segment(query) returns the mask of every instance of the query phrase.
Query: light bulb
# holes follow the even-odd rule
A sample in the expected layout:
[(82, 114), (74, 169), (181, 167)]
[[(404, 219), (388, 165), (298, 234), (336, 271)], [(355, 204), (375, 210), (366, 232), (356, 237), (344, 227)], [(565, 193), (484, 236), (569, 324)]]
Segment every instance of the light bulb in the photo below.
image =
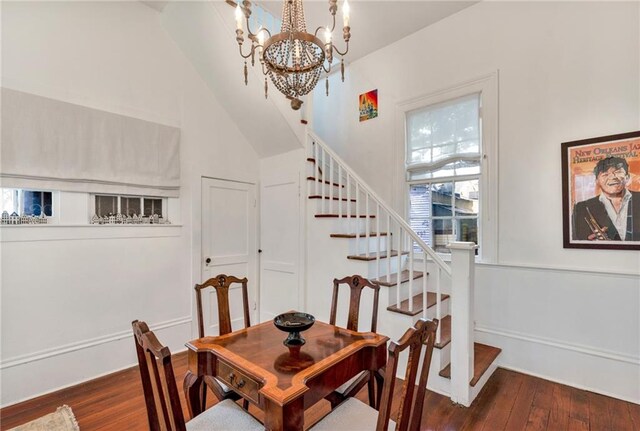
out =
[(242, 30), (242, 23), (243, 15), (242, 10), (239, 4), (238, 4), (235, 10), (235, 14), (236, 24), (238, 30)]
[(262, 54), (264, 45), (265, 36), (265, 32), (262, 26), (258, 29), (257, 35), (258, 43), (258, 50), (259, 54)]
[(349, 21), (350, 7), (348, 3), (348, 0), (345, 0), (343, 4), (343, 21), (344, 27), (348, 27), (349, 25)]
[(326, 27), (325, 32), (325, 43), (330, 45), (332, 36), (329, 27)]

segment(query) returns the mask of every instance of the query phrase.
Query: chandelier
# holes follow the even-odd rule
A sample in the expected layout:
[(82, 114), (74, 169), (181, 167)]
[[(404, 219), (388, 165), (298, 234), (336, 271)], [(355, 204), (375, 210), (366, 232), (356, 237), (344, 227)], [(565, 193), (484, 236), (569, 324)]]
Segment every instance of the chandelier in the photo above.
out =
[[(350, 36), (349, 15), (349, 6), (347, 0), (342, 5), (343, 19), (343, 38), (347, 46), (342, 53), (332, 42), (332, 35), (336, 24), (337, 0), (329, 0), (329, 9), (332, 19), (331, 27), (318, 27), (313, 34), (307, 32), (302, 0), (283, 0), (281, 32), (274, 35), (267, 29), (261, 26), (255, 33), (250, 29), (251, 0), (243, 0), (242, 5), (238, 4), (235, 11), (236, 25), (236, 40), (239, 45), (240, 54), (244, 60), (244, 75), (245, 85), (248, 84), (247, 60), (250, 58), (253, 67), (257, 57), (265, 78), (265, 98), (268, 97), (268, 77), (278, 90), (290, 100), (292, 109), (299, 110), (303, 103), (300, 98), (314, 89), (323, 70), (327, 74), (326, 83), (326, 93), (329, 94), (329, 83), (328, 78), (334, 58), (334, 52), (340, 56), (342, 81), (344, 82), (344, 56), (348, 53)], [(244, 33), (243, 25), (243, 17), (246, 24), (248, 38), (251, 42), (250, 52), (243, 54)]]

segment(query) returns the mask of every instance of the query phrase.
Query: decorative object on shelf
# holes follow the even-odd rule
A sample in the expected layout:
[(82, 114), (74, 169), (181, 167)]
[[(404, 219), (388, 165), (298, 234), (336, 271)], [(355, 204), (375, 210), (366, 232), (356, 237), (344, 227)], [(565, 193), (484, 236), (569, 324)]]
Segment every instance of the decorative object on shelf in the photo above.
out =
[(640, 131), (562, 143), (563, 237), (564, 248), (615, 249), (640, 250)]
[(119, 213), (117, 214), (111, 214), (101, 217), (95, 214), (90, 220), (90, 224), (108, 225), (121, 224), (171, 224), (169, 220), (161, 217), (155, 214), (149, 217), (141, 215), (139, 216), (135, 213), (131, 216), (125, 216)]
[(28, 215), (24, 214), (20, 216), (14, 211), (10, 216), (7, 211), (3, 211), (1, 218), (2, 225), (24, 225), (43, 224), (47, 224), (48, 220), (46, 216), (41, 213), (40, 216), (32, 215)]
[(361, 122), (369, 120), (378, 117), (378, 91), (379, 90), (375, 89), (362, 94), (359, 97), (359, 121)]
[[(245, 59), (244, 66), (244, 81), (248, 84), (247, 58), (254, 67), (257, 55), (265, 80), (265, 99), (268, 95), (268, 76), (277, 89), (290, 100), (292, 109), (299, 110), (303, 103), (300, 99), (314, 89), (323, 70), (327, 73), (326, 90), (328, 96), (329, 88), (328, 76), (332, 67), (334, 52), (341, 57), (341, 68), (342, 79), (344, 83), (344, 56), (348, 53), (350, 37), (350, 9), (347, 0), (342, 4), (343, 22), (343, 36), (346, 46), (342, 52), (333, 44), (332, 35), (336, 25), (337, 0), (329, 0), (329, 7), (332, 23), (330, 27), (318, 27), (313, 34), (307, 32), (302, 0), (283, 0), (281, 29), (279, 33), (272, 35), (269, 29), (262, 26), (254, 33), (250, 26), (252, 1), (244, 0), (238, 4), (235, 11), (236, 25), (236, 40), (239, 45), (241, 58)], [(244, 34), (243, 17), (251, 45), (249, 53), (243, 53)]]
[(307, 313), (295, 312), (290, 313), (286, 313), (278, 315), (274, 319), (274, 325), (279, 329), (285, 332), (289, 332), (289, 336), (282, 342), (285, 346), (293, 348), (298, 347), (298, 348), (306, 343), (306, 340), (299, 334), (302, 332), (312, 327), (315, 322), (315, 317)]

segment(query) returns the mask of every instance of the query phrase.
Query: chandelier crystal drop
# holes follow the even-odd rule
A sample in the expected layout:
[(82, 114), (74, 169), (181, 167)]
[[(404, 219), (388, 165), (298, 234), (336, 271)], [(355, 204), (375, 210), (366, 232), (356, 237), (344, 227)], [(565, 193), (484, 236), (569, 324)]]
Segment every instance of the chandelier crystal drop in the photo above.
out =
[[(290, 99), (292, 109), (299, 110), (303, 102), (300, 98), (311, 92), (315, 87), (323, 71), (329, 75), (334, 57), (334, 52), (341, 57), (342, 82), (344, 79), (344, 56), (348, 53), (350, 36), (349, 15), (349, 6), (347, 0), (342, 5), (343, 19), (343, 37), (346, 47), (342, 52), (332, 43), (332, 34), (336, 24), (337, 0), (329, 0), (329, 10), (333, 24), (328, 27), (318, 27), (313, 34), (307, 32), (306, 24), (302, 0), (284, 0), (282, 10), (282, 25), (279, 33), (272, 35), (270, 31), (262, 26), (254, 33), (250, 28), (250, 21), (252, 5), (251, 0), (243, 0), (242, 5), (238, 4), (235, 11), (236, 25), (236, 40), (239, 44), (240, 54), (245, 60), (244, 71), (245, 84), (248, 84), (248, 74), (246, 60), (250, 58), (253, 66), (257, 56), (263, 73), (283, 95)], [(243, 54), (244, 33), (243, 21), (246, 25), (248, 38), (251, 42), (250, 52)], [(268, 84), (265, 78), (265, 99), (268, 95)]]

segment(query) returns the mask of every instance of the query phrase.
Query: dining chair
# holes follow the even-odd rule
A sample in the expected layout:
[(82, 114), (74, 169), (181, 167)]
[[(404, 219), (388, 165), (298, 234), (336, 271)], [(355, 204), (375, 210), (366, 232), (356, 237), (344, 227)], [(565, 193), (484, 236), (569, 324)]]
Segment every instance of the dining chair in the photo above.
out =
[[(229, 276), (224, 274), (221, 274), (209, 279), (202, 284), (195, 284), (197, 306), (198, 328), (200, 338), (205, 337), (202, 298), (203, 290), (210, 288), (215, 289), (217, 298), (218, 310), (219, 335), (225, 335), (232, 332), (229, 298), (229, 290), (233, 284), (241, 284), (243, 305), (244, 321), (244, 328), (250, 327), (250, 318), (248, 300), (247, 277), (240, 279), (234, 276)], [(242, 397), (218, 379), (210, 376), (205, 376), (204, 381), (206, 387), (203, 386), (201, 395), (202, 409), (206, 407), (206, 388), (208, 386), (220, 401), (227, 399), (236, 400)], [(244, 399), (243, 404), (246, 411), (248, 408), (248, 401)]]
[[(348, 398), (317, 423), (311, 430), (316, 431), (330, 431), (342, 429), (348, 429), (352, 431), (384, 431), (395, 428), (396, 431), (418, 431), (420, 427), (428, 377), (438, 323), (436, 319), (429, 321), (420, 318), (413, 327), (408, 329), (398, 342), (390, 342), (383, 389), (379, 412), (355, 398)], [(395, 398), (399, 399), (398, 414), (395, 422), (390, 419), (392, 403), (394, 396), (395, 378), (398, 366), (398, 355), (409, 348), (406, 372), (400, 396)], [(424, 359), (420, 368), (420, 358), (424, 348)]]
[(139, 366), (145, 400), (150, 431), (184, 431), (217, 430), (263, 430), (264, 426), (230, 399), (221, 401), (189, 421), (185, 422), (176, 382), (169, 348), (161, 344), (155, 335), (143, 321), (134, 320), (132, 324)]
[[(373, 303), (372, 318), (370, 332), (376, 332), (377, 328), (378, 303), (380, 286), (377, 284), (359, 275), (352, 275), (339, 280), (334, 278), (333, 285), (334, 283), (330, 315), (330, 324), (336, 325), (337, 305), (339, 290), (341, 285), (348, 285), (350, 289), (350, 299), (347, 319), (346, 328), (353, 331), (358, 331), (360, 301), (363, 289), (366, 287), (373, 289)], [(375, 374), (370, 371), (362, 371), (330, 394), (326, 398), (331, 404), (332, 409), (347, 398), (355, 396), (367, 383), (369, 394), (369, 402), (372, 407), (376, 407), (376, 399), (374, 389), (374, 380)]]

